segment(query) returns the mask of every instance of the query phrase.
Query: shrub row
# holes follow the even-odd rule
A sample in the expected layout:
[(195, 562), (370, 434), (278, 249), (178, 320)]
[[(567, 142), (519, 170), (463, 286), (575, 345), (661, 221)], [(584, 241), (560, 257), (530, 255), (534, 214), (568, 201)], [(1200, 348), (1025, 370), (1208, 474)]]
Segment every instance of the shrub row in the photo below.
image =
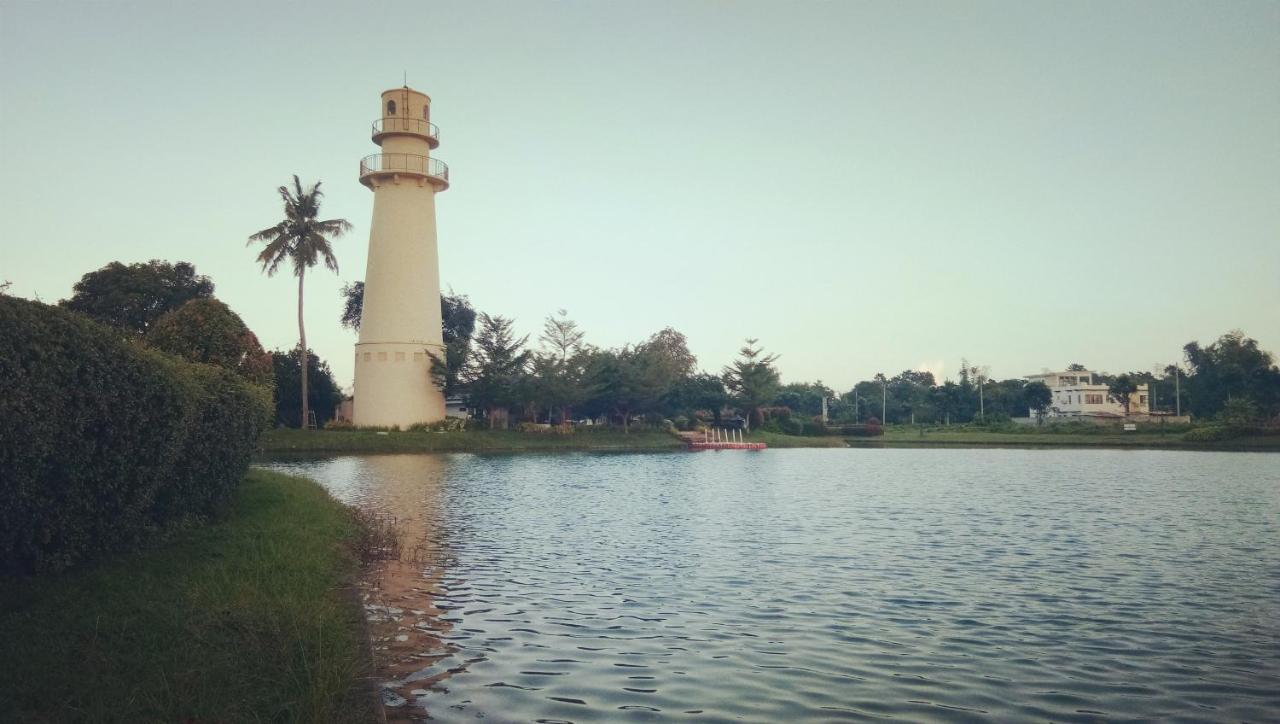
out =
[(817, 420), (802, 420), (794, 417), (780, 416), (767, 420), (761, 427), (762, 431), (778, 433), (795, 436), (809, 436), (814, 437), (825, 436), (864, 437), (878, 436), (883, 434), (883, 429), (877, 420), (864, 424), (839, 424), (825, 425)]
[(1212, 442), (1229, 440), (1244, 437), (1271, 435), (1280, 434), (1277, 430), (1260, 426), (1220, 424), (1191, 429), (1182, 436), (1183, 440), (1189, 442)]
[(62, 569), (97, 552), (124, 547), (185, 521), (206, 517), (227, 501), (245, 471), (259, 435), (271, 418), (271, 392), (221, 368), (185, 362), (144, 348), (113, 330), (72, 312), (21, 299), (0, 296), (0, 571), (14, 573)]

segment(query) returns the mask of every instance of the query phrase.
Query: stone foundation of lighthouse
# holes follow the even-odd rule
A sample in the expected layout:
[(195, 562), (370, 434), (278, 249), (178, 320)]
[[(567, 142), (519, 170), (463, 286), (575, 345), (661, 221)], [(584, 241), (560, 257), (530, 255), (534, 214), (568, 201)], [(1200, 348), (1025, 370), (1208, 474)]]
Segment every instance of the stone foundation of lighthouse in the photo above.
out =
[(425, 94), (403, 87), (382, 93), (382, 117), (373, 123), (373, 139), (383, 150), (361, 161), (360, 180), (373, 191), (374, 199), (359, 340), (355, 347), (354, 423), (359, 426), (409, 426), (445, 418), (445, 399), (431, 377), (431, 353), (443, 358), (443, 348), (434, 195), (448, 187), (448, 168), (429, 154), (438, 144), (438, 130), (430, 121), (430, 99)]

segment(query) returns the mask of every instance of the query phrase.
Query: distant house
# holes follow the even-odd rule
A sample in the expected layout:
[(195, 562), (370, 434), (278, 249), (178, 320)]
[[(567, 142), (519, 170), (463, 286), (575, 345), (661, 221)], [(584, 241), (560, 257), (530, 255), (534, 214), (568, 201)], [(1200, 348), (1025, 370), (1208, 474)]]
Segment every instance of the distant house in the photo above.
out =
[[(1051, 390), (1052, 398), (1045, 417), (1056, 418), (1121, 418), (1125, 416), (1124, 405), (1110, 397), (1107, 384), (1094, 384), (1094, 374), (1087, 370), (1050, 372), (1025, 376), (1031, 382), (1042, 382)], [(1150, 415), (1150, 408), (1147, 384), (1140, 384), (1130, 398), (1129, 416)], [(1032, 409), (1029, 416), (1034, 418), (1036, 414)]]
[(468, 419), (469, 412), (464, 399), (460, 397), (450, 397), (445, 400), (445, 406), (446, 418)]

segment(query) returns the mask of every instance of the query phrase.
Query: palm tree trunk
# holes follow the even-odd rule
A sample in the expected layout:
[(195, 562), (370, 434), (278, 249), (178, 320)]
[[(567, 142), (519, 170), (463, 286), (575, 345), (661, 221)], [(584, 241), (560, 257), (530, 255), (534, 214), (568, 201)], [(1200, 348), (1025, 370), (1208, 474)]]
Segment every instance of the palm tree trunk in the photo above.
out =
[(308, 392), (308, 376), (309, 358), (306, 340), (303, 311), (303, 297), (305, 268), (301, 268), (299, 272), (298, 299), (298, 321), (300, 340), (301, 416), (301, 429), (308, 429), (309, 417)]

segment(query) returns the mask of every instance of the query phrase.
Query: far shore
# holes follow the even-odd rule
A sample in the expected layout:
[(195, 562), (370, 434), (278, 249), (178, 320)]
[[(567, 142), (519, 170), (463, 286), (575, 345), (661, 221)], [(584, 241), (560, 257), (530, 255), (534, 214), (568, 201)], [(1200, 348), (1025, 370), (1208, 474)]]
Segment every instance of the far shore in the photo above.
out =
[[(471, 452), (482, 453), (611, 451), (616, 452), (668, 452), (684, 449), (684, 443), (670, 432), (638, 427), (626, 432), (619, 428), (589, 429), (566, 435), (537, 432), (501, 431), (438, 432), (393, 432), (278, 429), (265, 432), (259, 443), (260, 455)], [(1185, 439), (1185, 432), (1097, 430), (1091, 432), (1039, 430), (1009, 432), (964, 428), (889, 426), (881, 437), (797, 436), (758, 431), (745, 435), (745, 441), (766, 443), (770, 448), (1062, 448), (1263, 451), (1280, 452), (1280, 435), (1250, 435), (1210, 441)]]
[(379, 432), (363, 430), (306, 430), (279, 428), (265, 432), (259, 442), (259, 452), (266, 454), (309, 453), (410, 453), (437, 452), (488, 452), (613, 451), (626, 452), (680, 450), (685, 446), (677, 437), (665, 431), (635, 427), (626, 433), (620, 428), (605, 428), (585, 430), (568, 435), (539, 432), (522, 432), (509, 430), (436, 432), (415, 431), (405, 432)]

